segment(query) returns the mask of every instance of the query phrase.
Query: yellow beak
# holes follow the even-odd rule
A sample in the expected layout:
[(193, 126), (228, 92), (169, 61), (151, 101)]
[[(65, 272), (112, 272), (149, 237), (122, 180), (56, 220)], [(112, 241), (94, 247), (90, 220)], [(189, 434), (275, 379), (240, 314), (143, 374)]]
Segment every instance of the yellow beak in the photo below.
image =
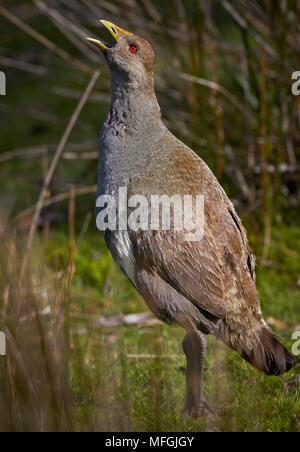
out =
[[(118, 41), (123, 37), (127, 35), (131, 35), (133, 34), (117, 26), (111, 22), (104, 20), (100, 20), (100, 21), (110, 32), (115, 39), (117, 41)], [(99, 40), (98, 40), (91, 38), (87, 38), (88, 41), (92, 43), (98, 47), (103, 51), (107, 50), (109, 47)]]

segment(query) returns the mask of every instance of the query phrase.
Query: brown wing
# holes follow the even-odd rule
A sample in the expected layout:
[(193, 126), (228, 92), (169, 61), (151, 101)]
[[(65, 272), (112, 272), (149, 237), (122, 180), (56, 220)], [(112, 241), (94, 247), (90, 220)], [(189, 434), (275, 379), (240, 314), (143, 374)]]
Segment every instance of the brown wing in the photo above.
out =
[[(205, 230), (204, 237), (198, 242), (187, 242), (183, 231), (148, 231), (140, 234), (136, 243), (137, 257), (140, 265), (147, 269), (152, 269), (179, 292), (199, 307), (220, 318), (224, 318), (228, 313), (243, 310), (246, 305), (254, 311), (260, 312), (259, 302), (254, 282), (254, 258), (248, 244), (245, 231), (230, 201), (214, 176), (202, 160), (191, 151), (185, 148), (176, 150), (176, 155), (171, 159), (166, 167), (161, 181), (155, 180), (154, 194), (160, 185), (162, 193), (174, 194), (180, 191), (185, 194), (203, 194), (205, 199)], [(139, 181), (140, 188), (144, 181)]]
[(182, 232), (174, 231), (167, 231), (155, 232), (147, 231), (140, 235), (138, 241), (138, 253), (137, 259), (140, 265), (149, 271), (153, 270), (181, 294), (198, 306), (219, 318), (224, 318), (226, 314), (226, 305), (224, 295), (224, 275), (221, 262), (217, 252), (213, 244), (213, 239), (206, 234), (200, 242), (187, 242)]

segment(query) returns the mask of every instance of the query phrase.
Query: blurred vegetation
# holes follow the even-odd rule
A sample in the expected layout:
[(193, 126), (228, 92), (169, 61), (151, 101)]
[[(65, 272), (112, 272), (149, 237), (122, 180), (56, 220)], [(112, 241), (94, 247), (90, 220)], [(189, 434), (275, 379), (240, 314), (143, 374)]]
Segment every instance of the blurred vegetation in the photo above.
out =
[[(299, 367), (283, 378), (265, 377), (214, 339), (210, 337), (205, 378), (205, 396), (218, 413), (215, 421), (185, 419), (182, 414), (185, 394), (184, 357), (179, 346), (185, 332), (164, 325), (104, 326), (98, 320), (147, 311), (145, 303), (117, 268), (107, 250), (102, 236), (95, 231), (93, 218), (99, 131), (109, 108), (109, 72), (101, 55), (84, 40), (87, 35), (111, 40), (97, 19), (105, 18), (150, 40), (156, 52), (156, 85), (159, 100), (167, 126), (202, 157), (213, 170), (235, 204), (249, 232), (250, 242), (258, 258), (257, 279), (264, 314), (288, 347), (292, 346), (291, 334), (300, 324), (299, 142), (299, 98), (291, 95), (291, 74), (299, 68), (299, 36), (300, 2), (296, 0), (204, 0), (112, 0), (9, 0), (3, 0), (0, 7), (0, 68), (7, 77), (7, 96), (0, 96), (0, 163), (1, 169), (0, 190), (0, 331), (7, 333), (8, 355), (0, 358), (0, 431), (93, 430), (116, 431), (300, 431)], [(35, 206), (53, 155), (70, 118), (94, 70), (100, 69), (101, 75), (72, 132), (47, 193), (47, 205), (42, 212), (25, 276), (19, 279), (32, 212), (25, 209)], [(51, 202), (54, 196), (62, 196), (62, 202)]]

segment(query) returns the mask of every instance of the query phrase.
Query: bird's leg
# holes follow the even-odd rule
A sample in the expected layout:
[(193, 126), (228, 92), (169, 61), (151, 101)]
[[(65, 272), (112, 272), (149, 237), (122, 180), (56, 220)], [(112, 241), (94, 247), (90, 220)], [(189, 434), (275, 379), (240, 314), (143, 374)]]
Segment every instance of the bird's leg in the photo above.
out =
[(203, 398), (202, 388), (204, 364), (206, 352), (207, 344), (206, 338), (204, 334), (197, 330), (190, 331), (192, 332), (187, 333), (182, 343), (183, 349), (186, 356), (187, 364), (187, 390), (186, 405), (185, 409), (187, 414), (195, 417), (202, 415), (213, 414), (213, 412)]

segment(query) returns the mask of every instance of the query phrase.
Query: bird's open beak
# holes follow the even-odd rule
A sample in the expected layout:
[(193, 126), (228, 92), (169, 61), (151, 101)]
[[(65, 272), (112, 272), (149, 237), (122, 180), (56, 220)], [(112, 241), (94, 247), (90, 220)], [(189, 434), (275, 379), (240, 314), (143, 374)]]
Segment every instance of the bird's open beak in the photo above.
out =
[[(117, 41), (118, 41), (123, 37), (126, 35), (131, 35), (133, 34), (117, 26), (111, 22), (104, 20), (100, 20), (100, 21), (110, 32), (115, 39)], [(103, 51), (104, 51), (110, 48), (112, 46), (105, 44), (99, 40), (98, 40), (91, 38), (87, 38), (88, 41), (92, 43), (98, 47)]]

